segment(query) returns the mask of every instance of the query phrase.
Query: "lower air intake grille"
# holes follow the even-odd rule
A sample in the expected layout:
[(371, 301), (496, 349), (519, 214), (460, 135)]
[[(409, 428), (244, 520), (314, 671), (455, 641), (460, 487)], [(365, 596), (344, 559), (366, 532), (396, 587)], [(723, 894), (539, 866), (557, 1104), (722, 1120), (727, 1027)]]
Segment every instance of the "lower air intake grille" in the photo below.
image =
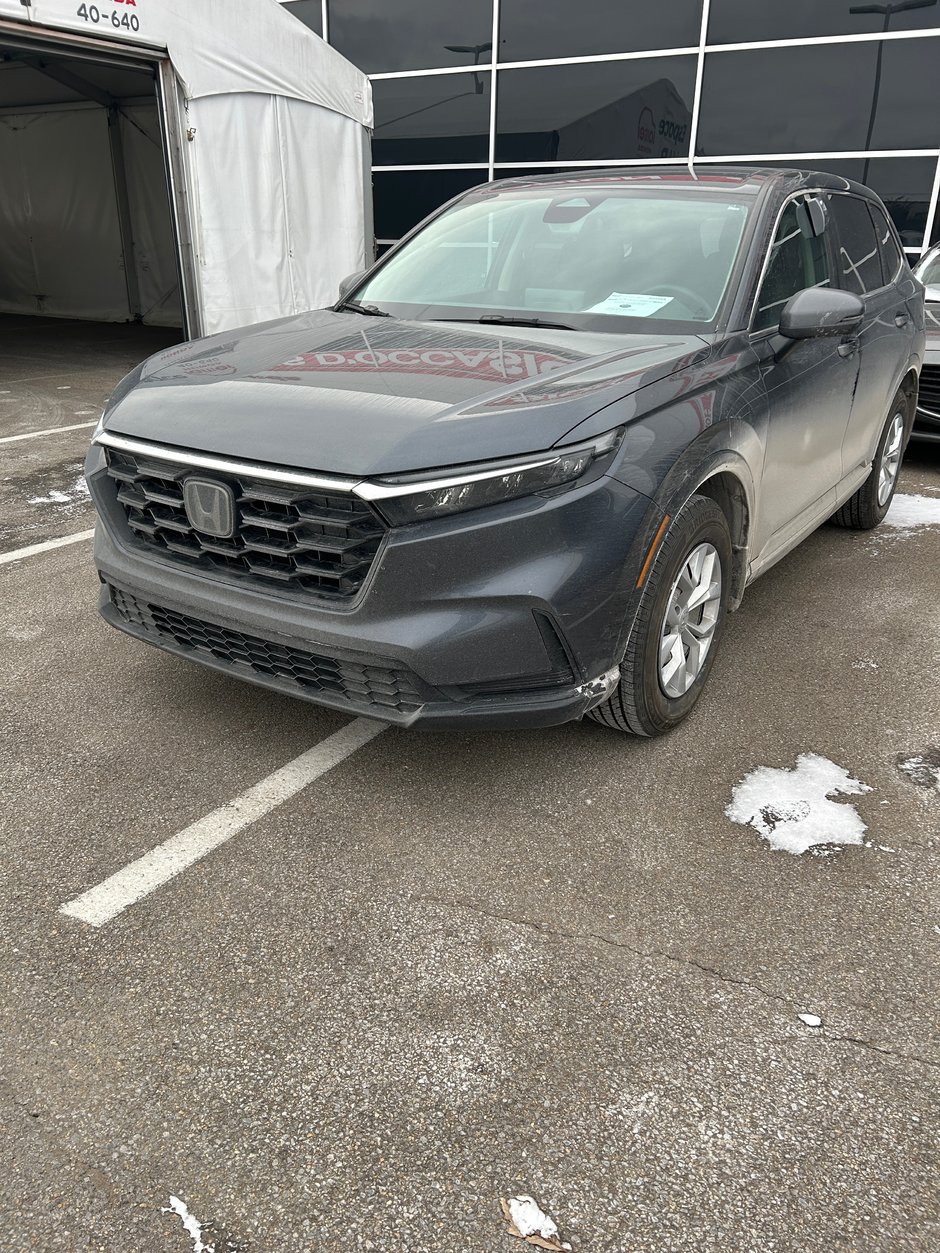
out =
[(155, 642), (173, 643), (180, 649), (209, 655), (245, 675), (246, 669), (261, 677), (277, 679), (298, 689), (298, 694), (310, 696), (319, 693), (348, 701), (350, 708), (361, 712), (373, 708), (407, 715), (419, 709), (435, 693), (411, 672), (380, 660), (357, 661), (313, 653), (212, 624), (167, 608), (144, 602), (113, 586), (109, 586), (111, 602), (124, 621), (150, 635), (159, 637)]
[[(132, 539), (160, 556), (214, 574), (264, 586), (336, 599), (355, 596), (368, 574), (388, 527), (366, 502), (345, 492), (286, 486), (226, 473), (205, 475), (175, 461), (107, 449), (107, 470), (117, 504), (122, 508)], [(193, 475), (219, 482), (231, 490), (235, 504), (234, 534), (223, 539), (200, 533), (191, 524), (184, 505), (184, 482)]]
[(933, 413), (940, 414), (940, 365), (925, 365), (920, 376), (919, 404), (926, 409)]

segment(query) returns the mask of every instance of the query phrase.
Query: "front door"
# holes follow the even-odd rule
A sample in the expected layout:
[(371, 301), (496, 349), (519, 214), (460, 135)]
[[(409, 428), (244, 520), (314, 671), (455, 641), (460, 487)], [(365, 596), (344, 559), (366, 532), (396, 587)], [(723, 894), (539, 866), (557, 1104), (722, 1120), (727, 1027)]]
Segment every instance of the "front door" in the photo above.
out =
[(759, 562), (792, 543), (792, 538), (826, 517), (836, 507), (836, 488), (842, 476), (842, 444), (859, 366), (859, 352), (849, 350), (837, 339), (826, 337), (784, 342), (777, 332), (781, 310), (792, 295), (808, 287), (830, 284), (830, 253), (827, 244), (828, 227), (820, 236), (812, 233), (809, 215), (801, 207), (801, 197), (786, 204), (771, 249), (767, 270), (758, 295), (751, 333), (752, 346), (758, 356), (767, 402), (765, 453), (753, 552)]

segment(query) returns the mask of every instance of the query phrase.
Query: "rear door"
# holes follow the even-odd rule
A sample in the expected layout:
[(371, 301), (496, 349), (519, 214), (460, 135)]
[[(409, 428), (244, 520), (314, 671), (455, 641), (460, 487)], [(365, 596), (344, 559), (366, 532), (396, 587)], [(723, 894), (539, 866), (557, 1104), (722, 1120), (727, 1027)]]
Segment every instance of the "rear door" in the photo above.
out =
[(878, 207), (852, 194), (835, 194), (830, 200), (838, 249), (835, 282), (863, 298), (866, 314), (858, 337), (860, 363), (858, 384), (843, 439), (843, 476), (857, 479), (872, 457), (900, 376), (910, 353), (912, 317), (899, 284), (904, 268), (902, 255), (883, 212)]
[(785, 342), (777, 333), (781, 310), (792, 295), (805, 288), (830, 285), (833, 257), (828, 241), (829, 222), (821, 234), (814, 234), (805, 204), (807, 195), (789, 199), (780, 216), (751, 320), (751, 343), (759, 359), (768, 405), (765, 457), (759, 496), (755, 551), (758, 562), (766, 559), (836, 508), (836, 487), (841, 477), (842, 444), (858, 368), (858, 352), (845, 353), (841, 340), (826, 337)]

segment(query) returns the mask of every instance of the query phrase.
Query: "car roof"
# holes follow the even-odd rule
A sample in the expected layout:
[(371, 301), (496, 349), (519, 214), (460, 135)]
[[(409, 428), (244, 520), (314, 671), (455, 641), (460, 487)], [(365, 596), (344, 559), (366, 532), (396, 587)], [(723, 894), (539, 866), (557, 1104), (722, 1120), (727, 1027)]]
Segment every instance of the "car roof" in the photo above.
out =
[(872, 198), (875, 194), (861, 184), (822, 170), (752, 165), (720, 165), (706, 164), (692, 168), (669, 166), (615, 166), (593, 169), (574, 169), (548, 174), (525, 174), (485, 184), (486, 189), (520, 189), (546, 186), (581, 188), (593, 185), (631, 187), (645, 190), (658, 189), (727, 191), (736, 195), (757, 196), (775, 184), (788, 193), (803, 187), (849, 191)]

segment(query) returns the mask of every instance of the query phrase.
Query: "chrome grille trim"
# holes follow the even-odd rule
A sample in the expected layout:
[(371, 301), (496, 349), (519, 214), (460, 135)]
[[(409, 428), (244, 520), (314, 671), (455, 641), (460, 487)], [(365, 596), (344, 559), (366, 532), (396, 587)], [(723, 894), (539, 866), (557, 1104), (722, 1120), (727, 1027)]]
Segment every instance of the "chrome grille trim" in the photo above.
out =
[(217, 578), (281, 590), (298, 596), (348, 600), (358, 595), (368, 577), (387, 534), (387, 525), (371, 506), (354, 494), (303, 485), (272, 482), (218, 471), (218, 481), (233, 492), (234, 530), (231, 537), (218, 537), (202, 532), (190, 522), (183, 492), (194, 468), (180, 461), (105, 446), (106, 474), (99, 485), (129, 541), (163, 558)]
[(940, 365), (929, 363), (923, 366), (919, 381), (918, 408), (933, 417), (940, 417)]
[(290, 470), (285, 470), (263, 464), (243, 462), (221, 456), (199, 453), (118, 435), (104, 430), (94, 442), (107, 448), (170, 462), (184, 466), (210, 470), (238, 477), (258, 479), (282, 485), (305, 487), (330, 491), (351, 493), (361, 480), (337, 476), (319, 475)]

